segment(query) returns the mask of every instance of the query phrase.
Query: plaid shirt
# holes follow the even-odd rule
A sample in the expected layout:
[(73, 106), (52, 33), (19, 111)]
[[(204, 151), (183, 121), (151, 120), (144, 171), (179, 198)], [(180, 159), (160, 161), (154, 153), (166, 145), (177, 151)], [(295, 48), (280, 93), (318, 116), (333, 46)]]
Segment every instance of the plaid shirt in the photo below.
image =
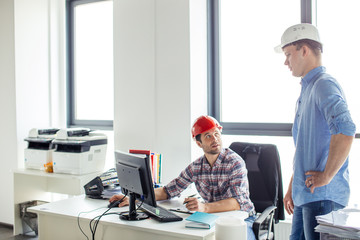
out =
[(247, 176), (247, 170), (244, 160), (237, 154), (228, 148), (223, 148), (212, 168), (211, 167), (204, 155), (193, 162), (184, 170), (180, 174), (179, 176), (164, 187), (166, 192), (170, 198), (177, 196), (191, 184), (194, 182), (198, 192), (205, 202), (214, 202), (230, 198), (234, 198), (238, 201), (241, 210), (247, 212), (251, 215), (255, 214), (254, 206), (249, 197), (249, 186)]

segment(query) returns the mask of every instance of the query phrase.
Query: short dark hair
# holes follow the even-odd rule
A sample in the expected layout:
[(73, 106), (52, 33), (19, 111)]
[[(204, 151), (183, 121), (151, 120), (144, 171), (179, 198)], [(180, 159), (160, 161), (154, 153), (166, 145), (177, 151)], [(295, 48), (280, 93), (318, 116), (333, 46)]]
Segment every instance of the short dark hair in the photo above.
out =
[(319, 54), (323, 52), (323, 48), (322, 44), (316, 41), (308, 39), (303, 39), (296, 41), (286, 45), (283, 48), (287, 46), (292, 45), (296, 46), (296, 50), (300, 50), (301, 47), (305, 45), (309, 47), (314, 53), (316, 56), (321, 55)]
[(195, 136), (196, 141), (202, 142), (201, 139), (201, 134), (199, 134)]

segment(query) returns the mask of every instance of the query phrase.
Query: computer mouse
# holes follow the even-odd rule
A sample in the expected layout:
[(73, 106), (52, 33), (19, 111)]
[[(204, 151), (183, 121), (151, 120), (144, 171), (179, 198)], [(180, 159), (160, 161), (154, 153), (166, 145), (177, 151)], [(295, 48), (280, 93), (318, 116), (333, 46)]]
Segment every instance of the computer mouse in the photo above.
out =
[(113, 201), (108, 204), (108, 208), (111, 208), (118, 207), (118, 205), (119, 205), (121, 201), (119, 200), (115, 200), (117, 201)]

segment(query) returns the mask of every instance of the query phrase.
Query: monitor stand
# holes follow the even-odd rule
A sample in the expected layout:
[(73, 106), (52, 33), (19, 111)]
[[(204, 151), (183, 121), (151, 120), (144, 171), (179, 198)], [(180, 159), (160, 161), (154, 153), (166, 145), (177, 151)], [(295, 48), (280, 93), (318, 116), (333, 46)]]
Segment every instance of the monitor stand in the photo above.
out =
[(149, 218), (149, 217), (146, 213), (138, 212), (136, 210), (136, 203), (135, 205), (136, 198), (136, 194), (131, 192), (130, 193), (129, 208), (129, 212), (127, 212), (120, 214), (120, 219), (124, 220), (133, 221), (143, 220)]

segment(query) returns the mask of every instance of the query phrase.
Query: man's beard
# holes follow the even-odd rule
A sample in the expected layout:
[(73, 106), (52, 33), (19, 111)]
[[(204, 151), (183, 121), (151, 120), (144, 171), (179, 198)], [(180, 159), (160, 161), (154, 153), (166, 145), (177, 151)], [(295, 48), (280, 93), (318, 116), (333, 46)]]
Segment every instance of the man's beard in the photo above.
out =
[(216, 155), (220, 153), (221, 152), (221, 148), (223, 147), (219, 146), (218, 148), (213, 150), (211, 149), (205, 152), (208, 154), (215, 155)]

